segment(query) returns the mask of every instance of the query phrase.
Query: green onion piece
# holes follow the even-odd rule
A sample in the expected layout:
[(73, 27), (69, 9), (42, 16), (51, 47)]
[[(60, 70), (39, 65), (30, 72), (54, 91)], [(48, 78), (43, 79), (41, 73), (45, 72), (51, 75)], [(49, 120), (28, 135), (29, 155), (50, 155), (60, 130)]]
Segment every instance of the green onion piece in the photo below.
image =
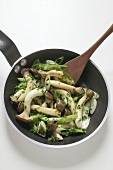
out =
[(76, 119), (77, 118), (77, 114), (73, 114), (75, 115), (71, 115), (64, 117), (63, 117), (55, 123), (58, 124), (56, 125), (68, 123)]
[(61, 57), (56, 60), (55, 59), (55, 63), (60, 64), (64, 61), (64, 56)]

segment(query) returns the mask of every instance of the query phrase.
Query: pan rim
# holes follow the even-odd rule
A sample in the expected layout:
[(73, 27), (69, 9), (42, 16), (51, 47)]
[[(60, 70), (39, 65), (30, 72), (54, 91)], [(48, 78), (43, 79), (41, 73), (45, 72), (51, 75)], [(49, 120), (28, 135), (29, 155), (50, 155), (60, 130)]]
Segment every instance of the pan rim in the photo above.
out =
[[(34, 140), (22, 133), (13, 123), (8, 115), (8, 114), (6, 110), (4, 100), (2, 101), (3, 103), (3, 108), (8, 121), (9, 121), (9, 122), (16, 131), (19, 134), (27, 140), (35, 144), (39, 144), (37, 145), (49, 148), (65, 148), (75, 146), (80, 144), (86, 141), (96, 134), (103, 125), (105, 122), (107, 118), (109, 112), (110, 100), (110, 92), (108, 84), (106, 79), (99, 67), (91, 60), (90, 61), (96, 68), (102, 76), (105, 82), (108, 94), (108, 103), (106, 112), (104, 117), (99, 126), (88, 136), (81, 140), (70, 144), (60, 145), (55, 145), (45, 144)], [(4, 86), (3, 87), (5, 87), (6, 81), (10, 73), (14, 67), (18, 62), (19, 61), (22, 59), (27, 57), (27, 56), (25, 57), (21, 57), (15, 62), (11, 68), (11, 69), (7, 76), (6, 77), (6, 78), (4, 82)], [(59, 49), (55, 48), (57, 49), (50, 49), (38, 50), (40, 51), (53, 50), (60, 50), (72, 52), (77, 54), (76, 52), (63, 49)], [(3, 93), (2, 91), (3, 97), (4, 99), (4, 88), (3, 89)], [(35, 52), (32, 53), (28, 55), (28, 56), (34, 53), (35, 53)], [(38, 52), (37, 50), (36, 53), (37, 51)]]

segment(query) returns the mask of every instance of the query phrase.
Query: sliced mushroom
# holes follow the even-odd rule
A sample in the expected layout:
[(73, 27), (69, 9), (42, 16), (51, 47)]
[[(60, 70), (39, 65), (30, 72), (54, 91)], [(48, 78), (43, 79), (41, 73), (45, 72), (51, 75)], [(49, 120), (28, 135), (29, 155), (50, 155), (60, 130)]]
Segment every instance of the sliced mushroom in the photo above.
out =
[(76, 108), (76, 112), (78, 117), (77, 118), (75, 121), (77, 127), (80, 128), (82, 127), (82, 120), (83, 108), (84, 104), (91, 98), (92, 94), (92, 90), (88, 89), (88, 91), (87, 89), (84, 95), (78, 102)]
[(54, 132), (56, 129), (57, 128), (53, 120), (52, 120), (47, 123), (47, 127), (49, 132)]
[(45, 93), (45, 97), (50, 100), (53, 100), (53, 96), (50, 92), (46, 91)]
[(31, 91), (34, 84), (32, 81), (32, 79), (29, 74), (29, 71), (27, 70), (25, 70), (23, 74), (24, 77), (27, 83), (27, 86), (24, 92), (25, 93), (22, 93), (18, 99), (19, 102), (25, 101), (24, 100), (27, 94)]
[(90, 117), (88, 116), (84, 121), (83, 119), (82, 124), (81, 128), (83, 129), (87, 129), (87, 128), (89, 125), (90, 121)]
[(81, 87), (76, 87), (60, 82), (61, 81), (49, 80), (51, 81), (47, 81), (47, 83), (55, 87), (67, 90), (72, 92), (76, 92), (78, 94), (83, 94), (84, 92), (83, 88)]
[(71, 111), (66, 107), (64, 110), (64, 116), (66, 116), (71, 115)]
[(97, 100), (94, 98), (93, 97), (90, 101), (90, 114), (93, 114), (96, 109), (97, 105)]
[(60, 101), (56, 103), (56, 107), (58, 111), (59, 110), (61, 112), (63, 112), (65, 108), (66, 105), (62, 103)]
[(89, 101), (93, 96), (94, 95), (94, 91), (93, 91), (89, 89), (86, 91), (87, 98), (85, 102)]
[(31, 102), (33, 99), (34, 98), (37, 96), (43, 96), (45, 91), (45, 89), (37, 89), (37, 88), (33, 90), (28, 93), (25, 98), (24, 105), (24, 110), (21, 114), (17, 115), (16, 116), (17, 119), (27, 122), (25, 121), (29, 121), (30, 110)]
[(38, 131), (37, 132), (40, 136), (45, 137), (46, 135), (46, 125), (44, 121), (40, 121), (38, 127)]
[(10, 96), (11, 101), (15, 103), (18, 103), (18, 99), (24, 91), (22, 88), (21, 90), (17, 91), (14, 95)]
[(18, 105), (17, 109), (18, 113), (22, 113), (20, 112), (24, 111), (24, 103), (22, 102), (21, 101)]
[(60, 79), (62, 80), (60, 81), (63, 81), (69, 84), (74, 84), (74, 80), (71, 78), (69, 77), (71, 76), (65, 76), (68, 74), (62, 71), (52, 70), (46, 72), (41, 70), (39, 70), (38, 73), (39, 74), (44, 78), (48, 75), (50, 75), (52, 77), (56, 77)]
[(60, 113), (57, 109), (48, 108), (46, 107), (42, 107), (38, 105), (31, 105), (31, 110), (37, 110), (37, 111), (47, 115), (58, 117), (62, 116), (61, 115), (61, 111)]
[(75, 104), (72, 97), (71, 96), (66, 90), (58, 89), (52, 91), (55, 92), (53, 91), (58, 92), (61, 94), (59, 95), (66, 96), (67, 100), (67, 104), (72, 114), (75, 114)]
[(53, 100), (53, 96), (50, 92), (46, 91), (45, 94), (45, 101), (47, 104), (51, 104)]
[(34, 75), (39, 74), (39, 72), (38, 74), (39, 70), (32, 68), (30, 68), (30, 72), (34, 74)]

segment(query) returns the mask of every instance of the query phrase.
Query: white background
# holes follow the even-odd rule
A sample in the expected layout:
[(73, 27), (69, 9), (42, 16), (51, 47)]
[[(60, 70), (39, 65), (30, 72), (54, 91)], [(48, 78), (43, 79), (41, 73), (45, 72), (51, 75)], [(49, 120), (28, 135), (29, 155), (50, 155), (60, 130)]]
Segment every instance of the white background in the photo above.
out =
[[(23, 57), (35, 51), (50, 48), (61, 48), (77, 52), (81, 54), (83, 52), (101, 36), (104, 32), (113, 22), (113, 0), (31, 0), (0, 0), (0, 29), (8, 35), (16, 44)], [(105, 170), (107, 169), (112, 170), (113, 168), (113, 119), (113, 106), (112, 108), (113, 99), (113, 35), (110, 35), (108, 39), (103, 43), (93, 55), (92, 59), (100, 69), (107, 81), (111, 95), (109, 113), (107, 120), (99, 131), (89, 140), (79, 145), (70, 148), (60, 149), (56, 149), (44, 148), (28, 141), (18, 134), (9, 123), (5, 116), (2, 105), (3, 105), (3, 88), (6, 76), (11, 68), (2, 54), (0, 52), (0, 170), (38, 170), (36, 169), (45, 170), (51, 169), (54, 170), (59, 169), (65, 170), (69, 169), (84, 170), (91, 170), (100, 169)]]

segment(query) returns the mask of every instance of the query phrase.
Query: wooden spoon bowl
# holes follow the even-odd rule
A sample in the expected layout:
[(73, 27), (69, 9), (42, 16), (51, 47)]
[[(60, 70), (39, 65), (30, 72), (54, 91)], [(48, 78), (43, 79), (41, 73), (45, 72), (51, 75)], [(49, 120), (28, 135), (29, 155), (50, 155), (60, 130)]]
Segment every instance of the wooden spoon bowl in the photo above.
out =
[(66, 63), (67, 67), (67, 68), (63, 70), (67, 72), (72, 76), (72, 77), (74, 80), (75, 84), (76, 84), (80, 77), (89, 59), (95, 51), (100, 45), (113, 31), (113, 23), (108, 30), (100, 37), (98, 41), (95, 41), (97, 42), (93, 44), (95, 45), (93, 45), (85, 52), (81, 55), (71, 60)]

